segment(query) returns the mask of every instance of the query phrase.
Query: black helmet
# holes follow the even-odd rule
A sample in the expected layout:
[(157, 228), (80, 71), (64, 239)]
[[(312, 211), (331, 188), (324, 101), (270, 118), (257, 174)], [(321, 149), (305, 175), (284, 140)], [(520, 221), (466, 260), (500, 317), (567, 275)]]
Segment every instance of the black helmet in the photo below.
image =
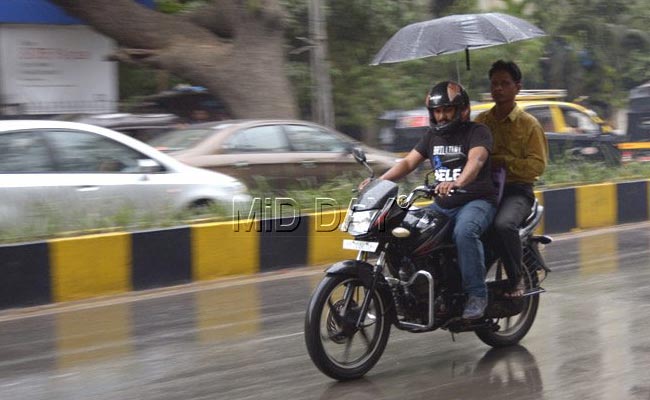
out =
[[(461, 116), (462, 112), (470, 103), (468, 94), (461, 85), (453, 81), (445, 81), (439, 83), (432, 87), (427, 96), (425, 103), (429, 113), (431, 129), (441, 134), (446, 134), (461, 125)], [(452, 121), (446, 123), (438, 124), (435, 119), (433, 109), (445, 106), (456, 106), (456, 112)]]

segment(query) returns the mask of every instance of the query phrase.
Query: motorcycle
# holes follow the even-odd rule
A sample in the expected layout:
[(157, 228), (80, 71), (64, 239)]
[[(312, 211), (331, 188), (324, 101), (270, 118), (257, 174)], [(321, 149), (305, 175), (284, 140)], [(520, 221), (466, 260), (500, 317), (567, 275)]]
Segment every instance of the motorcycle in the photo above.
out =
[[(466, 299), (462, 286), (455, 247), (451, 239), (452, 222), (449, 218), (430, 209), (413, 206), (417, 199), (434, 197), (436, 182), (430, 183), (428, 174), (423, 185), (416, 187), (407, 195), (398, 196), (398, 185), (388, 180), (373, 180), (374, 175), (362, 150), (356, 148), (353, 153), (356, 160), (369, 170), (371, 180), (351, 203), (340, 228), (354, 237), (343, 241), (344, 248), (358, 251), (356, 259), (345, 260), (331, 265), (311, 296), (305, 318), (304, 338), (310, 358), (319, 370), (334, 379), (344, 381), (362, 377), (378, 362), (388, 342), (391, 327), (414, 333), (428, 332), (440, 329), (453, 333), (473, 332), (485, 343), (493, 347), (515, 346), (528, 333), (536, 317), (540, 294), (545, 291), (540, 285), (549, 271), (540, 252), (540, 247), (553, 241), (550, 237), (532, 234), (542, 219), (543, 207), (536, 202), (520, 231), (523, 247), (523, 265), (521, 273), (526, 289), (522, 298), (509, 298), (503, 295), (508, 286), (507, 273), (501, 261), (486, 247), (486, 282), (488, 290), (488, 303), (483, 317), (476, 320), (463, 320), (462, 314)], [(443, 156), (443, 165), (457, 160), (462, 154)]]

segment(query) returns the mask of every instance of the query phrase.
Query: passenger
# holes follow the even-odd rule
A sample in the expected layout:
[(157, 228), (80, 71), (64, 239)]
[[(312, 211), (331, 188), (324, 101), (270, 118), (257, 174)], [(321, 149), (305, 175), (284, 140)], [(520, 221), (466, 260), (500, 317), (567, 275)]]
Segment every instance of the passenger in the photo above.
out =
[(482, 112), (475, 118), (475, 122), (487, 125), (495, 138), (492, 154), (492, 168), (503, 168), (506, 174), (504, 190), (494, 222), (494, 229), (497, 236), (493, 242), (506, 268), (510, 289), (503, 294), (507, 297), (521, 297), (525, 289), (521, 273), (522, 261), (522, 246), (519, 234), (519, 228), (529, 214), (534, 200), (533, 184), (543, 173), (547, 163), (548, 147), (547, 140), (541, 125), (534, 117), (517, 106), (515, 99), (522, 87), (522, 75), (518, 66), (512, 61), (497, 60), (491, 67), (488, 74), (490, 81), (491, 94), (495, 104), (490, 110)]

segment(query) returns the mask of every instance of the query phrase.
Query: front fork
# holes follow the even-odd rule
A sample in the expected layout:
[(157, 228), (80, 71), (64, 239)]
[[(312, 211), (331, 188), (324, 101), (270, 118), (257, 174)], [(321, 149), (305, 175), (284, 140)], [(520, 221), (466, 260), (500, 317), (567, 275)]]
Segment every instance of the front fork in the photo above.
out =
[[(380, 274), (383, 269), (385, 261), (385, 253), (381, 252), (380, 256), (374, 266), (372, 276), (372, 280), (369, 288), (364, 287), (364, 299), (360, 311), (359, 317), (356, 323), (355, 327), (357, 330), (363, 327), (371, 298), (376, 289)], [(359, 251), (356, 260), (362, 262), (367, 262), (368, 258), (368, 252), (363, 251)]]

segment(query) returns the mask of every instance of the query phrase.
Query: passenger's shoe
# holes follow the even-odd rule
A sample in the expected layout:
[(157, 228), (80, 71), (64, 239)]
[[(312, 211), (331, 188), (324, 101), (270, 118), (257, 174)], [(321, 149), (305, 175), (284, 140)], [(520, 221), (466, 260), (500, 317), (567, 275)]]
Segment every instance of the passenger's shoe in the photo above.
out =
[(464, 319), (472, 320), (477, 319), (483, 316), (485, 309), (487, 305), (487, 298), (485, 297), (469, 296), (469, 297), (466, 303), (462, 317)]

